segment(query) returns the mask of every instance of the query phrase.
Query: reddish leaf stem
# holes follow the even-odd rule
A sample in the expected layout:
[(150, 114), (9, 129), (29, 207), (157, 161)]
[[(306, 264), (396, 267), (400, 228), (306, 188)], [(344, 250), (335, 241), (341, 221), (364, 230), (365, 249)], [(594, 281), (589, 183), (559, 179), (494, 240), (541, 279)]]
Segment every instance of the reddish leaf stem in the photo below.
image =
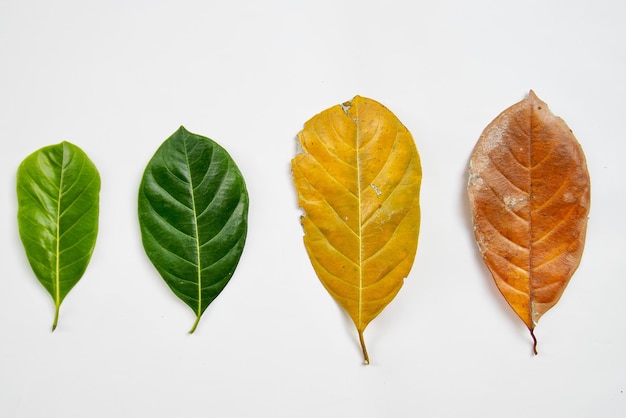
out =
[(533, 340), (533, 349), (534, 355), (536, 355), (538, 354), (537, 349), (537, 340), (534, 334), (534, 333), (533, 329), (530, 329), (530, 333)]

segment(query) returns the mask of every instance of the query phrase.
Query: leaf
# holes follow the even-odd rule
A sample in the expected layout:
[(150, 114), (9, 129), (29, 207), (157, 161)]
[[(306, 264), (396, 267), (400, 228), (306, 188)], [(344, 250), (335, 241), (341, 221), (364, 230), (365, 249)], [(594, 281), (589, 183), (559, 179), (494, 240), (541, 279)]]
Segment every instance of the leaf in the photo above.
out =
[(590, 202), (590, 182), (583, 151), (565, 122), (551, 113), (546, 105), (531, 91), (527, 98), (505, 110), (484, 130), (471, 156), (468, 189), (476, 239), (484, 260), (492, 274), (498, 288), (511, 307), (529, 329), (534, 342), (533, 351), (537, 354), (534, 330), (541, 316), (557, 303), (571, 277), (578, 266), (582, 255)]
[(211, 139), (189, 132), (182, 126), (161, 145), (147, 166), (139, 189), (139, 220), (144, 248), (149, 258), (172, 291), (195, 312), (196, 318), (190, 333), (194, 332), (204, 311), (226, 286), (234, 272), (242, 254), (247, 232), (248, 196), (243, 177), (235, 163), (226, 151)]
[(79, 147), (67, 142), (42, 148), (30, 155), (20, 164), (17, 174), (18, 222), (19, 233), (29, 262), (37, 278), (51, 295), (55, 305), (55, 312), (52, 330), (57, 326), (60, 306), (65, 297), (84, 274), (94, 249), (98, 230), (100, 177), (96, 167)]
[(419, 192), (421, 180), (420, 159), (411, 134), (389, 110), (373, 100), (357, 96), (352, 101), (328, 109), (310, 119), (299, 134), (299, 141), (303, 151), (292, 160), (292, 169), (300, 205), (306, 214), (302, 218), (305, 247), (318, 277), (327, 290), (349, 315), (356, 326), (366, 365), (369, 360), (363, 336), (365, 328), (397, 294), (412, 266), (416, 252), (420, 221)]

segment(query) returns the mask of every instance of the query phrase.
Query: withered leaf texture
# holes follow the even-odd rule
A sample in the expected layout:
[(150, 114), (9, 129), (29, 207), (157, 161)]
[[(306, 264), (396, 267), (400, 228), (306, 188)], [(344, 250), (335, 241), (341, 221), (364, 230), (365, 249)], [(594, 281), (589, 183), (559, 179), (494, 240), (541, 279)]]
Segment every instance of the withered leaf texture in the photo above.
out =
[(527, 98), (505, 110), (486, 127), (475, 146), (470, 162), (468, 190), (476, 240), (485, 262), (492, 274), (498, 288), (511, 307), (529, 329), (534, 342), (533, 351), (537, 353), (534, 330), (541, 316), (557, 303), (580, 262), (583, 250), (590, 202), (590, 181), (582, 148), (564, 121), (551, 113), (546, 105), (531, 90)]
[(421, 179), (420, 159), (411, 134), (389, 110), (374, 100), (357, 96), (351, 101), (328, 109), (310, 119), (299, 134), (299, 140), (302, 150), (292, 161), (292, 170), (300, 205), (305, 211), (301, 221), (304, 229), (304, 243), (317, 276), (328, 291), (350, 316), (357, 329), (365, 363), (370, 363), (363, 337), (365, 328), (397, 294), (412, 266), (417, 248), (420, 218), (419, 195)]

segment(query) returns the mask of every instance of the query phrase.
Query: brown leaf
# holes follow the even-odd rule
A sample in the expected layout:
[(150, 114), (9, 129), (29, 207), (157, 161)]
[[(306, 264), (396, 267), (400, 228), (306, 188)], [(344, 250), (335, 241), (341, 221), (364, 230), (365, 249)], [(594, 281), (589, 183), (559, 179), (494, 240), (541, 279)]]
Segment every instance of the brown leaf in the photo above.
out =
[(553, 115), (545, 104), (531, 91), (527, 98), (505, 110), (484, 130), (475, 147), (470, 162), (468, 190), (476, 240), (485, 262), (492, 274), (498, 288), (509, 304), (530, 330), (536, 355), (536, 340), (533, 332), (541, 316), (557, 303), (580, 261), (583, 251), (590, 200), (590, 181), (583, 152), (571, 131), (562, 119)]

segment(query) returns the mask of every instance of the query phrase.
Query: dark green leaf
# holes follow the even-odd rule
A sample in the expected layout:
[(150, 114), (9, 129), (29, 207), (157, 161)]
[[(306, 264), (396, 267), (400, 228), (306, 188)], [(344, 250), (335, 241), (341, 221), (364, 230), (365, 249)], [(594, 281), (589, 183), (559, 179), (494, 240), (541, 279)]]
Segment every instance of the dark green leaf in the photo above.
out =
[(98, 228), (100, 178), (98, 171), (86, 154), (79, 147), (67, 142), (45, 147), (28, 156), (19, 166), (17, 174), (18, 224), (20, 236), (30, 264), (37, 278), (52, 296), (55, 304), (55, 314), (52, 330), (56, 328), (61, 302), (85, 272), (95, 245)]
[(139, 189), (139, 216), (143, 245), (148, 256), (171, 290), (195, 312), (196, 320), (190, 332), (194, 331), (204, 311), (225, 287), (233, 274), (243, 251), (247, 230), (248, 196), (244, 180), (235, 163), (225, 150), (212, 140), (189, 132), (182, 127), (161, 145), (147, 166)]

